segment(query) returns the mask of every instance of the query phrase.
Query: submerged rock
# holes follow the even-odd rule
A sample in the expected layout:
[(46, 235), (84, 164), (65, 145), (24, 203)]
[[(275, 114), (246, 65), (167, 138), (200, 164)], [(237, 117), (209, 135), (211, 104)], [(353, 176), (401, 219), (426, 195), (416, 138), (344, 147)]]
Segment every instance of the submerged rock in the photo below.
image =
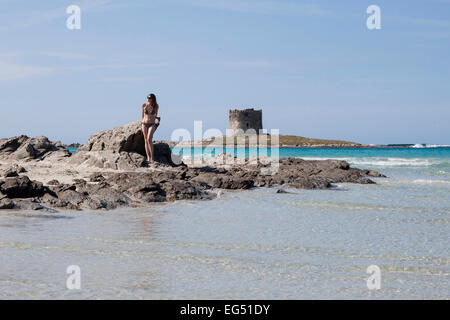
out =
[(365, 173), (364, 174), (370, 177), (379, 177), (386, 178), (386, 176), (376, 171), (372, 170), (361, 170)]
[(0, 199), (0, 210), (11, 209), (12, 209), (16, 206), (15, 205), (13, 201), (9, 199)]

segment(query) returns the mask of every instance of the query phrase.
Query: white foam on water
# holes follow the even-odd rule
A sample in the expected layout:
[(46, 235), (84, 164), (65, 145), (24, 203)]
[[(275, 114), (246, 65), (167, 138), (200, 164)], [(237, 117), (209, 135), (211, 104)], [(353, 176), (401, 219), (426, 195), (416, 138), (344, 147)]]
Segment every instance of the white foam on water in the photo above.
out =
[(450, 181), (445, 180), (441, 180), (425, 179), (418, 179), (411, 181), (416, 184), (450, 184)]
[(445, 171), (441, 170), (435, 172), (434, 171), (430, 173), (432, 174), (440, 176), (446, 176), (450, 175), (450, 172)]
[(432, 144), (416, 144), (410, 147), (413, 148), (445, 148), (450, 147), (450, 145), (446, 145)]
[[(349, 157), (347, 158), (343, 157), (339, 158), (337, 157), (332, 159), (340, 160), (344, 160), (348, 162), (352, 165), (364, 165), (386, 167), (427, 167), (431, 166), (444, 164), (449, 163), (447, 159), (436, 159), (414, 158), (405, 158), (383, 157), (361, 157), (363, 158)], [(305, 157), (301, 159), (308, 160), (320, 160), (329, 159), (326, 157)]]

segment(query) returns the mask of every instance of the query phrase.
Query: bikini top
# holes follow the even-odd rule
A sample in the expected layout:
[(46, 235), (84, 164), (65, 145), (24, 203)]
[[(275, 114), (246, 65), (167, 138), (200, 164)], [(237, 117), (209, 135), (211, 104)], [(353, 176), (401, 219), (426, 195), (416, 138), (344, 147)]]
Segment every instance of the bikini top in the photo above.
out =
[[(148, 115), (151, 114), (151, 115), (155, 114), (153, 112), (153, 110), (154, 112), (153, 107), (150, 106), (152, 105), (147, 104), (144, 109), (144, 113)], [(151, 112), (149, 113), (148, 107), (151, 107)]]

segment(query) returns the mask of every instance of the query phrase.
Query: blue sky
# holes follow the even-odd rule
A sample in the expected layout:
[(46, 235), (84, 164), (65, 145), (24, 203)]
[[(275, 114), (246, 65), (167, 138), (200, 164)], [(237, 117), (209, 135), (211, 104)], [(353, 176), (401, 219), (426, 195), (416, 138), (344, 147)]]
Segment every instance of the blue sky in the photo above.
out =
[[(203, 128), (218, 128), (224, 131), (228, 121), (228, 108), (262, 107), (264, 127), (278, 129), (283, 134), (294, 134), (308, 137), (341, 139), (367, 143), (450, 143), (450, 0), (406, 1), (353, 0), (347, 1), (228, 0), (164, 0), (142, 1), (104, 0), (76, 1), (50, 1), (0, 0), (0, 138), (24, 134), (31, 136), (44, 135), (53, 140), (84, 143), (93, 133), (139, 119), (140, 107), (148, 93), (155, 92), (159, 100), (162, 123), (154, 139), (168, 139), (175, 128), (184, 128), (193, 131), (193, 120), (203, 120)], [(366, 8), (373, 3), (381, 8), (382, 30), (368, 30), (366, 26)], [(74, 3), (81, 7), (81, 30), (68, 30), (66, 8)]]

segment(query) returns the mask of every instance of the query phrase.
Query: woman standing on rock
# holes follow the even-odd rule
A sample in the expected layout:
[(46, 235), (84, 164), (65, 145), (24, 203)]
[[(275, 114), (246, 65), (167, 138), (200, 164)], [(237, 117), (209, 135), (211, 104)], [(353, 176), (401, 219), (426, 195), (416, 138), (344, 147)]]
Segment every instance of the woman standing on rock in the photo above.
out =
[(153, 135), (155, 131), (159, 125), (160, 118), (157, 116), (159, 108), (156, 98), (155, 94), (149, 94), (147, 97), (147, 102), (142, 105), (142, 131), (144, 136), (146, 153), (147, 157), (147, 164), (153, 162), (154, 160)]

